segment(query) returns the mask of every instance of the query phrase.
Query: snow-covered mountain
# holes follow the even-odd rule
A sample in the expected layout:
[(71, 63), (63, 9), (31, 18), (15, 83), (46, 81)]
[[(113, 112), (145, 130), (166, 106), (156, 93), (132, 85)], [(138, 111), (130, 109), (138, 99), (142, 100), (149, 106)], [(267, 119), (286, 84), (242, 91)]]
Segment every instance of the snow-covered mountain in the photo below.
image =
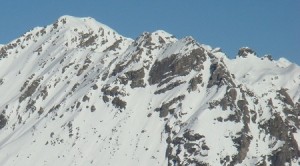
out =
[(150, 33), (146, 32), (134, 40), (122, 36), (112, 29), (90, 18), (77, 18), (70, 16), (63, 16), (49, 26), (35, 28), (8, 44), (0, 47), (0, 166), (51, 166), (56, 165), (67, 166), (110, 165), (114, 166), (125, 165), (212, 165), (244, 165), (267, 166), (300, 165), (300, 67), (284, 59), (273, 60), (271, 56), (258, 57), (254, 51), (246, 47), (240, 49), (235, 59), (229, 59), (220, 49), (200, 44), (191, 37), (176, 39), (173, 35), (161, 30)]

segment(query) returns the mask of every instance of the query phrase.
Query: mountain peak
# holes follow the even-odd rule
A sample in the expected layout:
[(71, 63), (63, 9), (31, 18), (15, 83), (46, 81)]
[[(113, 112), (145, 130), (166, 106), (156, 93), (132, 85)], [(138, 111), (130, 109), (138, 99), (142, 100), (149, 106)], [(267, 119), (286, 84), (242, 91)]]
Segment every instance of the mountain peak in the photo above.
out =
[(171, 38), (176, 39), (175, 36), (163, 30), (157, 30), (151, 33), (151, 34), (155, 36), (160, 36), (164, 38)]
[(150, 32), (144, 32), (136, 39), (135, 44), (152, 50), (153, 49), (161, 48), (164, 45), (169, 43), (173, 43), (177, 41), (178, 40), (176, 37), (171, 34), (165, 31), (161, 30), (156, 30), (158, 31)]
[[(292, 64), (294, 64), (285, 58), (279, 58), (278, 62), (277, 60), (277, 64), (280, 68), (281, 67), (285, 68), (291, 65)], [(300, 79), (300, 76), (299, 77)]]
[(82, 18), (78, 17), (77, 17), (69, 15), (62, 15), (64, 16), (60, 16), (57, 20), (57, 21), (68, 20), (79, 20)]
[(160, 42), (158, 43), (167, 43), (174, 42), (178, 40), (175, 36), (163, 30), (157, 30), (151, 33), (152, 38), (153, 38), (158, 41)]
[(102, 23), (98, 22), (98, 21), (91, 17), (77, 17), (66, 15), (63, 16), (59, 17), (57, 21), (54, 23), (57, 23), (66, 27), (84, 27), (91, 29), (97, 29), (101, 27), (102, 28), (107, 30), (114, 31), (114, 32), (116, 31), (106, 25)]
[(247, 47), (243, 47), (239, 49), (238, 54), (239, 57), (243, 57), (244, 58), (248, 56), (249, 55), (256, 55), (256, 52), (251, 49), (252, 48)]
[(81, 47), (89, 48), (96, 51), (100, 52), (106, 50), (115, 50), (115, 48), (127, 47), (133, 40), (125, 37), (124, 37), (119, 34), (114, 30), (108, 26), (97, 21), (93, 18), (89, 17), (75, 17), (67, 15), (63, 15), (56, 22), (49, 26), (47, 26), (48, 31), (58, 36), (63, 36), (67, 43), (68, 47), (73, 48), (83, 48)]
[(274, 61), (273, 57), (271, 56), (273, 55), (268, 54), (266, 56), (265, 54), (262, 58), (262, 59), (266, 59), (270, 61)]

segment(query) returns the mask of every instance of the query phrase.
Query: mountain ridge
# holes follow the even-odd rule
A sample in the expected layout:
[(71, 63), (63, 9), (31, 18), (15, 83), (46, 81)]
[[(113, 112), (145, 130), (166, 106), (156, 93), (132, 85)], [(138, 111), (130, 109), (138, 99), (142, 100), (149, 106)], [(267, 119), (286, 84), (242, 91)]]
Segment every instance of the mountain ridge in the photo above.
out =
[(112, 29), (90, 18), (78, 18), (70, 16), (63, 16), (51, 25), (41, 28), (36, 28), (10, 43), (0, 48), (0, 90), (2, 97), (0, 104), (0, 152), (6, 155), (0, 156), (0, 165), (155, 165), (283, 165), (287, 163), (291, 165), (298, 165), (300, 161), (299, 143), (300, 137), (299, 123), (300, 101), (300, 67), (284, 59), (274, 60), (269, 56), (259, 58), (251, 48), (242, 47), (235, 59), (230, 59), (220, 49), (201, 44), (191, 37), (179, 39), (164, 31), (145, 32), (134, 40), (120, 35)]

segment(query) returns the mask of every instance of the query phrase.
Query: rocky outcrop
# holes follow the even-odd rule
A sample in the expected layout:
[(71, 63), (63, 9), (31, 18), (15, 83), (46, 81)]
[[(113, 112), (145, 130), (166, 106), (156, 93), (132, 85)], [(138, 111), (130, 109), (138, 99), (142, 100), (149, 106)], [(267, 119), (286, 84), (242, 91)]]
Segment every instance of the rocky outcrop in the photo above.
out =
[(126, 77), (126, 80), (122, 80), (127, 82), (127, 80), (131, 81), (130, 85), (131, 87), (132, 88), (143, 87), (145, 86), (144, 79), (145, 75), (144, 68), (141, 68), (141, 69), (134, 71), (129, 71), (125, 73)]
[(235, 87), (236, 86), (230, 73), (227, 69), (225, 65), (221, 60), (220, 62), (216, 62), (211, 64), (210, 68), (210, 72), (211, 76), (210, 75), (209, 81), (207, 87), (208, 88), (210, 88), (214, 86), (215, 84), (218, 87), (220, 87), (224, 85), (227, 85), (231, 87)]
[(273, 57), (271, 56), (273, 55), (266, 55), (261, 59), (268, 59), (270, 61), (274, 61)]
[(174, 81), (176, 82), (172, 82), (167, 85), (166, 86), (166, 87), (159, 89), (154, 92), (154, 94), (158, 94), (165, 93), (167, 91), (171, 90), (180, 85), (185, 83), (185, 81), (181, 82), (183, 81)]
[(203, 64), (206, 60), (207, 58), (205, 54), (203, 49), (199, 48), (192, 50), (190, 54), (182, 56), (174, 54), (169, 57), (165, 58), (164, 59), (160, 61), (156, 61), (152, 67), (149, 74), (149, 80), (148, 80), (150, 85), (160, 83), (160, 82), (176, 76), (184, 76), (188, 74), (193, 70), (197, 71), (199, 72), (202, 68), (203, 70)]
[(168, 116), (168, 114), (174, 114), (175, 108), (170, 108), (173, 104), (178, 103), (176, 104), (181, 104), (177, 102), (179, 102), (185, 98), (185, 96), (183, 95), (176, 97), (171, 100), (167, 102), (164, 102), (161, 106), (160, 108), (156, 108), (155, 111), (159, 112), (159, 117), (163, 118), (164, 117)]
[(40, 83), (43, 78), (44, 77), (41, 77), (37, 79), (32, 82), (32, 84), (30, 84), (25, 92), (20, 96), (19, 101), (20, 102), (21, 102), (32, 95), (35, 91), (36, 93), (37, 88), (39, 87)]
[(198, 84), (204, 83), (203, 82), (202, 74), (199, 74), (199, 75), (193, 78), (189, 81), (189, 86), (187, 90), (190, 91), (188, 92), (195, 91), (197, 88)]
[(112, 104), (117, 108), (121, 109), (125, 109), (126, 107), (126, 105), (127, 103), (119, 98), (120, 97), (116, 97), (112, 100)]
[(249, 55), (247, 54), (252, 54), (256, 55), (256, 52), (251, 49), (252, 48), (247, 47), (244, 47), (240, 48), (238, 52), (238, 56), (241, 57), (245, 58)]
[(298, 159), (300, 155), (300, 151), (299, 151), (297, 142), (294, 137), (292, 132), (289, 129), (289, 125), (284, 122), (281, 116), (277, 113), (275, 113), (272, 118), (267, 121), (263, 124), (261, 124), (261, 127), (268, 133), (279, 141), (283, 141), (284, 143), (281, 148), (273, 152), (273, 154), (269, 156), (269, 159), (272, 164), (276, 166), (285, 165), (286, 161), (288, 163), (292, 163), (292, 160), (296, 160)]
[(4, 113), (2, 112), (0, 115), (0, 130), (5, 127), (7, 123), (7, 119)]

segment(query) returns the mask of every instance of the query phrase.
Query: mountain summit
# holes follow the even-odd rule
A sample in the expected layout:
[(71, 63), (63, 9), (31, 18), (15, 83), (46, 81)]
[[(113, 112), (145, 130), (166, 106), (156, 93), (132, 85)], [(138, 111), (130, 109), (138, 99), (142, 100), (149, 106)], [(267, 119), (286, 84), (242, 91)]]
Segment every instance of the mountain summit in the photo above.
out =
[(146, 31), (134, 40), (124, 37), (109, 27), (90, 18), (78, 18), (70, 16), (63, 16), (51, 25), (35, 28), (7, 45), (0, 46), (0, 155), (0, 165), (14, 166), (91, 165), (199, 165), (211, 166), (220, 165), (274, 166), (291, 165), (300, 165), (300, 120), (300, 67), (284, 59), (274, 60), (269, 56), (260, 57), (250, 48), (244, 47), (239, 50), (235, 59), (229, 59), (220, 49), (201, 44), (191, 37), (176, 39), (173, 35), (161, 30), (150, 33)]

